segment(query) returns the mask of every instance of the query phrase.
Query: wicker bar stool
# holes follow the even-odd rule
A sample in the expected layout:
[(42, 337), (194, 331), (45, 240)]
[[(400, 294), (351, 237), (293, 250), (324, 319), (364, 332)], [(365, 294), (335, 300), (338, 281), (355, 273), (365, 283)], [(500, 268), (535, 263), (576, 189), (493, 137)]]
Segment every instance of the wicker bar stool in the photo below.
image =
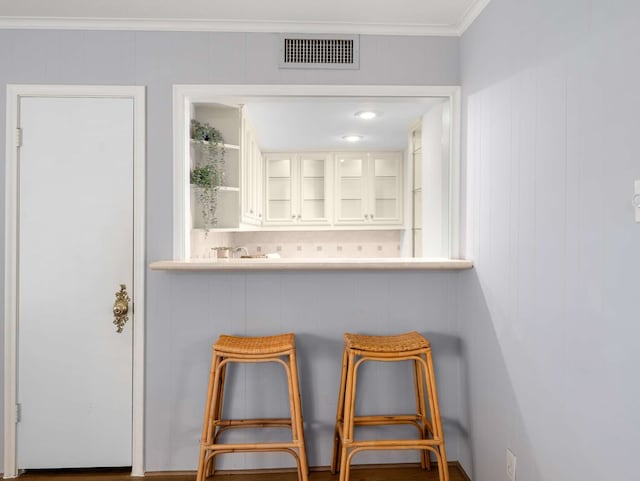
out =
[[(344, 337), (345, 343), (335, 428), (334, 443), (331, 471), (334, 475), (340, 469), (340, 481), (349, 481), (350, 467), (354, 455), (364, 450), (420, 450), (421, 468), (427, 469), (431, 467), (429, 452), (434, 452), (438, 465), (439, 481), (449, 481), (449, 476), (440, 413), (438, 404), (430, 342), (416, 331), (404, 334), (392, 336), (371, 336), (345, 333)], [(413, 361), (416, 408), (416, 413), (408, 415), (385, 415), (355, 416), (355, 408), (357, 369), (366, 361), (406, 361)], [(419, 433), (417, 439), (354, 440), (354, 427), (361, 426), (399, 425), (401, 424), (414, 425)]]
[[(215, 472), (215, 457), (220, 454), (239, 452), (273, 452), (282, 451), (292, 454), (296, 461), (299, 481), (308, 481), (308, 467), (305, 446), (302, 414), (294, 337), (293, 333), (263, 337), (242, 337), (222, 335), (213, 346), (213, 353), (198, 466), (197, 481), (203, 481)], [(225, 377), (227, 365), (232, 362), (243, 363), (254, 363), (273, 362), (281, 364), (286, 372), (289, 392), (290, 418), (269, 418), (234, 420), (222, 419)], [(269, 427), (290, 428), (292, 433), (292, 442), (281, 442), (238, 444), (220, 443), (220, 435), (231, 428), (267, 428)]]

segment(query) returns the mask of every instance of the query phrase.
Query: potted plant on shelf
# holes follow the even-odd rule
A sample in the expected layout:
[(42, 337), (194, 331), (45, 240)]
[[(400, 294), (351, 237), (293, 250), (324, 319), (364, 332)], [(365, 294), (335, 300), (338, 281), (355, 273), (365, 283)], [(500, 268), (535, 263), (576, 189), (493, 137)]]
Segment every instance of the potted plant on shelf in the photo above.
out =
[(223, 185), (224, 179), (224, 157), (225, 153), (224, 140), (220, 132), (208, 124), (192, 119), (190, 133), (191, 143), (196, 151), (195, 161), (190, 173), (190, 182), (196, 189), (197, 200), (202, 214), (205, 232), (217, 225), (217, 216), (216, 216), (219, 187)]

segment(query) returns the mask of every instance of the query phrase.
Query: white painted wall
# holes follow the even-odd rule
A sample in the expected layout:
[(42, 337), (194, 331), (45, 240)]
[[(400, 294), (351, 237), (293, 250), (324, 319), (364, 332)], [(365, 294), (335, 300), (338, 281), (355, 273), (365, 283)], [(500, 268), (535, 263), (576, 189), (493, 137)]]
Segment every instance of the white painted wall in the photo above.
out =
[(450, 143), (449, 101), (445, 101), (434, 105), (422, 118), (422, 150), (423, 154), (422, 173), (423, 198), (422, 217), (423, 232), (439, 232), (440, 235), (423, 235), (423, 241), (422, 256), (427, 257), (449, 257), (449, 213)]
[(494, 0), (462, 38), (461, 66), (466, 118), (466, 174), (469, 190), (467, 201), (469, 223), (467, 249), (477, 268), (462, 275), (458, 318), (466, 364), (463, 371), (463, 396), (466, 400), (466, 425), (471, 435), (471, 451), (460, 456), (476, 481), (505, 481), (505, 448), (510, 448), (517, 456), (518, 481), (592, 481), (637, 479), (637, 451), (640, 428), (640, 384), (637, 380), (640, 299), (637, 278), (640, 267), (640, 224), (634, 223), (631, 202), (634, 179), (640, 178), (639, 86), (640, 82), (640, 3), (630, 0), (584, 1), (570, 0)]
[[(454, 460), (463, 439), (460, 430), (460, 387), (458, 381), (461, 362), (454, 315), (455, 292), (459, 273), (281, 273), (259, 274), (178, 274), (147, 272), (146, 421), (146, 470), (195, 469), (212, 341), (222, 332), (254, 334), (293, 329), (299, 336), (303, 400), (311, 466), (329, 464), (343, 330), (377, 333), (416, 329), (432, 337), (449, 453)], [(135, 32), (0, 30), (0, 112), (5, 112), (5, 83), (118, 84), (147, 85), (147, 248), (148, 262), (172, 257), (172, 85), (192, 83), (458, 85), (458, 38), (362, 36), (360, 70), (278, 70), (278, 34), (236, 34)], [(250, 458), (239, 455), (224, 465), (228, 467), (268, 466), (288, 457)], [(394, 384), (371, 398), (399, 409), (413, 398), (397, 398)], [(237, 410), (256, 400), (238, 401), (251, 393), (243, 391), (243, 378), (240, 374), (233, 389)], [(260, 397), (275, 401), (263, 406), (264, 412), (280, 410), (283, 389), (271, 397), (260, 392)], [(279, 376), (269, 374), (252, 379), (277, 387)], [(0, 151), (4, 151), (5, 117), (0, 114)], [(0, 195), (0, 218), (4, 212), (4, 198)], [(0, 185), (4, 185), (4, 169), (0, 169)]]

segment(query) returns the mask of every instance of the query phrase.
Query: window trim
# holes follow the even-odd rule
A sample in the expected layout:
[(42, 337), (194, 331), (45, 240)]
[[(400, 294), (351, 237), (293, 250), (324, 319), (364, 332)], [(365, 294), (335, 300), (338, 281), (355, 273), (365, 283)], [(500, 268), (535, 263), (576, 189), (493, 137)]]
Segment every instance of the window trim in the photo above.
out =
[(451, 118), (450, 141), (451, 149), (450, 153), (448, 258), (455, 259), (460, 257), (461, 241), (460, 165), (461, 145), (461, 87), (457, 86), (327, 85), (231, 85), (214, 84), (210, 85), (173, 85), (173, 133), (174, 139), (173, 162), (174, 183), (173, 202), (173, 260), (184, 260), (189, 258), (190, 233), (186, 227), (186, 222), (189, 212), (189, 162), (185, 154), (187, 146), (189, 106), (196, 102), (229, 102), (230, 98), (251, 96), (262, 97), (372, 97), (402, 98), (411, 97), (439, 97), (448, 98)]

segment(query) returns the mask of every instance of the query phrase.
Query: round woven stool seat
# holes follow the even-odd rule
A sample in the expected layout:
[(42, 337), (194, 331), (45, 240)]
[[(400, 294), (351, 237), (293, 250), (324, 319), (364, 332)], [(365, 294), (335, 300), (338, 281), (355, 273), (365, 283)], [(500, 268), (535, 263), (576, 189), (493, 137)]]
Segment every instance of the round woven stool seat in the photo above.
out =
[(430, 345), (428, 340), (416, 331), (407, 333), (387, 336), (375, 336), (347, 333), (344, 334), (345, 346), (348, 349), (370, 352), (391, 353), (411, 351), (428, 348)]
[(214, 349), (218, 351), (237, 354), (251, 354), (249, 355), (273, 354), (293, 349), (295, 344), (293, 333), (288, 333), (273, 336), (253, 337), (245, 337), (225, 335), (220, 336), (214, 345)]

